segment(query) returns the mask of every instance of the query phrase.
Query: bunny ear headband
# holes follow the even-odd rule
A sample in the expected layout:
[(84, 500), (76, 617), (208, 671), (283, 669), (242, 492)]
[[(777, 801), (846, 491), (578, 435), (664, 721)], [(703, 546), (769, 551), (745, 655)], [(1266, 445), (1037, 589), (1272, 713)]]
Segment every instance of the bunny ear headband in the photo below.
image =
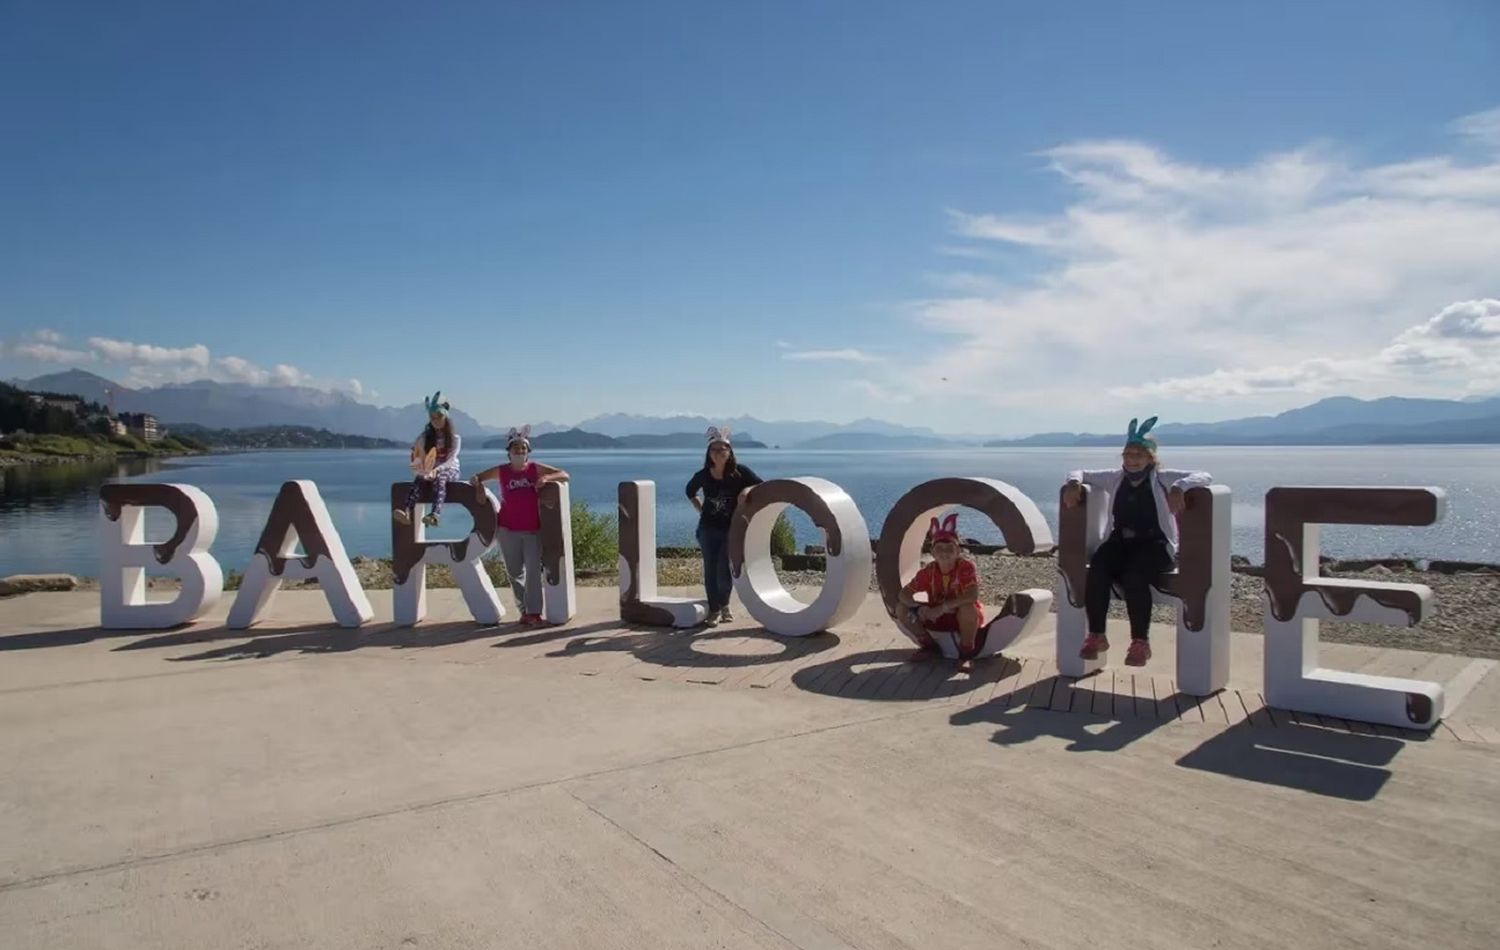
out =
[(507, 448), (511, 445), (518, 442), (523, 443), (529, 450), (530, 444), (531, 425), (527, 424), (519, 428), (512, 427), (507, 436)]
[(719, 441), (729, 446), (730, 442), (731, 429), (728, 425), (723, 427), (711, 426), (706, 430), (706, 436), (709, 446)]
[(448, 402), (440, 400), (441, 392), (437, 391), (432, 396), (425, 399), (425, 406), (428, 414), (437, 413), (446, 416), (449, 414), (450, 406)]
[(931, 519), (928, 535), (930, 543), (934, 544), (944, 541), (958, 542), (957, 524), (958, 516), (956, 512), (946, 516), (941, 522), (935, 517)]
[(1138, 419), (1131, 419), (1127, 433), (1126, 446), (1136, 445), (1149, 451), (1154, 455), (1157, 450), (1157, 441), (1148, 434), (1157, 422), (1158, 417), (1153, 416), (1138, 425)]

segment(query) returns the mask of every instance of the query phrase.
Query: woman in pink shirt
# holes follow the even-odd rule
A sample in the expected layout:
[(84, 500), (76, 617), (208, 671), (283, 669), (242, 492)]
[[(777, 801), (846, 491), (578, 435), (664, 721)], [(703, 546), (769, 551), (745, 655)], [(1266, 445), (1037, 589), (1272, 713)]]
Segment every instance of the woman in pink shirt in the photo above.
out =
[(560, 469), (530, 460), (530, 425), (517, 429), (512, 427), (507, 438), (508, 463), (493, 467), (475, 475), (471, 482), (478, 488), (486, 478), (496, 478), (500, 487), (501, 505), (498, 517), (498, 538), (522, 624), (531, 625), (542, 623), (543, 589), (540, 550), (540, 517), (539, 488), (548, 482), (569, 480), (568, 473)]

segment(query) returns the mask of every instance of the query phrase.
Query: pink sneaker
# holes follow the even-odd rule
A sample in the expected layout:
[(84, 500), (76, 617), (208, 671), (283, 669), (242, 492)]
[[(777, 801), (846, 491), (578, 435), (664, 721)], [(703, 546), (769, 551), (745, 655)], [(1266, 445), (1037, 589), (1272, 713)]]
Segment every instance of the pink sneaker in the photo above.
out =
[(1107, 652), (1109, 648), (1107, 637), (1101, 634), (1090, 634), (1085, 640), (1079, 653), (1080, 658), (1088, 660), (1097, 659), (1101, 652)]
[(1126, 655), (1125, 662), (1126, 666), (1139, 667), (1144, 666), (1152, 655), (1149, 641), (1144, 639), (1132, 639)]

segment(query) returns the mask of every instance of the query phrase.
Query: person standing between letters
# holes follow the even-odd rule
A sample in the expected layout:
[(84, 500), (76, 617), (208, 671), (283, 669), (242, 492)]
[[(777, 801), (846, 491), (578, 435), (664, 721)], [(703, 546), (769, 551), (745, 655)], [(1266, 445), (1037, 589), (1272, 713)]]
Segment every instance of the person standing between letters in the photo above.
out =
[(763, 481), (749, 467), (738, 463), (730, 441), (731, 429), (727, 427), (709, 427), (706, 434), (708, 443), (703, 467), (695, 473), (686, 487), (686, 495), (700, 514), (696, 535), (701, 550), (708, 607), (707, 625), (733, 621), (729, 600), (733, 588), (728, 553), (728, 537), (733, 516), (737, 506), (751, 487)]

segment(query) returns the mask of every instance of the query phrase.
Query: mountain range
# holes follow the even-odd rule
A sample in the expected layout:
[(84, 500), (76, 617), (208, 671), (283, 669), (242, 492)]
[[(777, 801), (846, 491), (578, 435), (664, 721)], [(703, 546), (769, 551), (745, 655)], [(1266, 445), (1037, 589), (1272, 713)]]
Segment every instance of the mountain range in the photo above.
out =
[[(238, 429), (268, 426), (298, 425), (340, 433), (410, 442), (420, 431), (425, 419), (422, 403), (416, 402), (400, 407), (378, 407), (358, 401), (346, 394), (305, 387), (256, 386), (203, 380), (138, 389), (129, 388), (89, 372), (76, 369), (35, 378), (22, 384), (27, 390), (71, 394), (109, 405), (108, 389), (113, 391), (116, 412), (148, 412), (169, 428), (174, 425), (193, 424), (212, 429)], [(492, 436), (505, 430), (484, 425), (460, 409), (451, 413), (458, 430), (466, 435)]]
[[(1256, 416), (1213, 423), (1161, 424), (1153, 432), (1166, 445), (1243, 445), (1500, 443), (1500, 397), (1460, 400), (1423, 399), (1398, 397), (1364, 400), (1348, 397), (1332, 397), (1272, 416)], [(987, 441), (986, 446), (1047, 446), (1114, 445), (1122, 439), (1119, 434), (1053, 432), (1023, 438)]]
[[(303, 387), (254, 386), (205, 380), (138, 389), (127, 388), (89, 372), (76, 369), (17, 382), (28, 390), (72, 394), (107, 405), (112, 389), (116, 411), (151, 412), (166, 426), (192, 424), (218, 429), (297, 425), (368, 437), (409, 441), (422, 426), (422, 405), (416, 402), (400, 407), (376, 407), (344, 394)], [(1211, 423), (1166, 423), (1154, 430), (1164, 444), (1299, 444), (1500, 443), (1500, 396), (1454, 400), (1389, 397), (1374, 400), (1334, 397), (1272, 416), (1257, 416)], [(570, 431), (569, 441), (585, 441), (588, 433), (614, 440), (656, 436), (668, 445), (715, 425), (728, 425), (739, 434), (779, 448), (836, 449), (901, 449), (975, 446), (1049, 446), (1112, 445), (1120, 442), (1120, 433), (1047, 432), (1022, 438), (998, 439), (946, 435), (925, 427), (911, 427), (868, 418), (841, 424), (822, 421), (763, 420), (750, 416), (713, 420), (697, 415), (651, 416), (614, 413), (595, 416), (570, 426), (549, 422), (533, 424), (533, 437)], [(483, 424), (461, 409), (452, 413), (459, 430), (470, 438), (502, 435), (506, 429)], [(634, 445), (654, 444), (654, 439), (628, 439)]]

